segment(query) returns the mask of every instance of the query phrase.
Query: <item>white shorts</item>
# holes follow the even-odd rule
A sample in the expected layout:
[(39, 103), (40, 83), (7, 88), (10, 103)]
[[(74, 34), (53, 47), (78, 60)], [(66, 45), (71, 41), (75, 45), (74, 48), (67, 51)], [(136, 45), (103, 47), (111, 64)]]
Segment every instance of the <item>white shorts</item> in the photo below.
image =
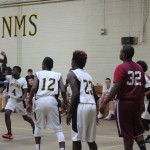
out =
[(12, 110), (14, 113), (15, 109), (16, 109), (19, 114), (23, 115), (27, 115), (26, 109), (24, 107), (23, 102), (17, 102), (15, 99), (9, 98), (5, 108), (6, 109)]
[(62, 129), (60, 121), (58, 108), (58, 104), (57, 100), (53, 97), (52, 96), (50, 97), (42, 97), (37, 100), (35, 100), (35, 111), (36, 121), (35, 125), (41, 129), (45, 129), (46, 128), (55, 130), (56, 134), (57, 133), (62, 131)]
[(147, 109), (148, 109), (149, 101), (150, 100), (147, 100), (146, 96), (144, 100), (145, 107), (145, 111), (143, 112), (141, 117), (144, 119), (149, 120), (150, 120), (150, 115)]
[(77, 132), (76, 132), (72, 130), (72, 141), (79, 141), (94, 142), (96, 138), (96, 105), (94, 104), (79, 104), (77, 110)]

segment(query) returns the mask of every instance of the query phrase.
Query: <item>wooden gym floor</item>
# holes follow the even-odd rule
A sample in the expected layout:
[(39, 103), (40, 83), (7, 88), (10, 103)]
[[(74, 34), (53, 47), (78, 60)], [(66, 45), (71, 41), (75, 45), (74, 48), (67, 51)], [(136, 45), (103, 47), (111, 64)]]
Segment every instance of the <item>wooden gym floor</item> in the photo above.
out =
[[(12, 127), (14, 135), (14, 140), (10, 140), (4, 139), (0, 137), (0, 150), (35, 150), (34, 141), (33, 134), (32, 136), (32, 131), (29, 124), (23, 121), (23, 119), (16, 113), (11, 115), (11, 119), (12, 117)], [(99, 125), (97, 128), (97, 138), (98, 150), (123, 150), (123, 146), (122, 139), (118, 138), (115, 121), (109, 121), (101, 120)], [(42, 131), (42, 141), (41, 150), (59, 150), (59, 149), (55, 133), (52, 131), (43, 130), (45, 131)], [(66, 150), (71, 150), (71, 139), (70, 141), (71, 133), (71, 128), (65, 124), (65, 115), (62, 119), (63, 130), (65, 135), (66, 141)], [(6, 129), (4, 121), (4, 113), (0, 113), (0, 134), (6, 133)], [(88, 150), (87, 144), (83, 142), (83, 150)], [(139, 150), (139, 149), (135, 143), (134, 148), (134, 150)], [(150, 148), (150, 144), (147, 144), (147, 150), (149, 150)]]

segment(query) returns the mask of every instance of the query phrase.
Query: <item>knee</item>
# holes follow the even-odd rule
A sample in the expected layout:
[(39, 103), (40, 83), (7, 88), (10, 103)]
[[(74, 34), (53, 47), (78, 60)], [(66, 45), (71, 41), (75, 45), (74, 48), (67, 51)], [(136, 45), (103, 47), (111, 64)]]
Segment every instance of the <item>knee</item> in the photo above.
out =
[(35, 126), (34, 135), (34, 137), (41, 137), (41, 129), (39, 127)]
[(11, 111), (9, 110), (5, 110), (5, 117), (10, 117), (11, 113)]
[(25, 121), (27, 121), (28, 116), (27, 115), (23, 115), (25, 116), (22, 116)]
[(57, 132), (56, 135), (59, 143), (60, 142), (65, 142), (65, 138), (63, 133), (61, 132)]

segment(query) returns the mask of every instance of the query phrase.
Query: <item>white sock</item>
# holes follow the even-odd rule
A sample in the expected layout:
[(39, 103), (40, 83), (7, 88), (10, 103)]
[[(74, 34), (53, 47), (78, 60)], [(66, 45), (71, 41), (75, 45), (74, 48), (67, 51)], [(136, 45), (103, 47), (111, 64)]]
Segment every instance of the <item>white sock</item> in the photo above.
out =
[(103, 116), (99, 111), (98, 118), (99, 118)]
[(60, 150), (65, 150), (65, 148), (60, 148)]
[(113, 110), (109, 110), (109, 115), (114, 115), (114, 111)]
[(40, 150), (40, 144), (36, 144), (36, 146), (35, 144), (36, 150)]

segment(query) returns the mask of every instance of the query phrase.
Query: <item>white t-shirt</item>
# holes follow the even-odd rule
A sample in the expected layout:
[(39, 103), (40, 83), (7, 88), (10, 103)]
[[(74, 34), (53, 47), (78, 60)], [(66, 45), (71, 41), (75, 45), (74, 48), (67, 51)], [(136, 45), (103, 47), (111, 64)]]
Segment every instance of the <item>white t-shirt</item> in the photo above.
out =
[(93, 93), (93, 82), (92, 84), (93, 80), (92, 77), (86, 72), (82, 69), (75, 69), (77, 70), (72, 70), (76, 76), (80, 83), (80, 103), (88, 103), (95, 104), (95, 101)]
[(49, 96), (54, 96), (59, 94), (59, 84), (58, 84), (61, 77), (61, 74), (56, 72), (52, 71), (43, 70), (43, 71), (36, 72), (36, 75), (39, 81), (39, 85), (38, 90), (36, 95), (37, 99), (38, 97)]
[(104, 84), (102, 91), (104, 94), (104, 96), (107, 96), (112, 88), (112, 86), (108, 87), (105, 85)]
[(18, 79), (13, 78), (13, 76), (12, 75), (8, 75), (7, 74), (6, 79), (9, 83), (9, 88), (8, 95), (11, 97), (9, 98), (16, 99), (20, 98), (23, 94), (23, 89), (27, 89), (27, 83), (25, 78), (21, 77)]

